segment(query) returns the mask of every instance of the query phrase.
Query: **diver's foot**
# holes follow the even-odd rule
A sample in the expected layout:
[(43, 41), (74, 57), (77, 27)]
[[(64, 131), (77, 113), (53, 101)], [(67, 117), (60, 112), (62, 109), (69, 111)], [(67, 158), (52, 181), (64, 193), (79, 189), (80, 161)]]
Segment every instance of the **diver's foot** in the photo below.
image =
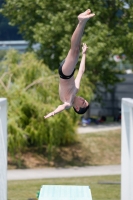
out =
[(93, 13), (92, 14), (90, 9), (87, 9), (87, 10), (79, 15), (78, 14), (78, 18), (79, 22), (83, 21), (86, 22), (91, 18), (96, 15)]

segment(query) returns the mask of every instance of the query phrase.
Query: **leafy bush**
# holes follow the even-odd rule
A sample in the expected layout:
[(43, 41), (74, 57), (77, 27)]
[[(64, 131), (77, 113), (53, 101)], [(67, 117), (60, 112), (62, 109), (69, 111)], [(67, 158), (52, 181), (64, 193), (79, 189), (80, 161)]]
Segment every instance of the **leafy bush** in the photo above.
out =
[[(26, 148), (24, 147), (36, 147), (41, 150), (42, 150), (45, 145), (49, 153), (52, 150), (53, 146), (57, 146), (64, 145), (74, 142), (76, 138), (75, 130), (79, 117), (74, 113), (72, 109), (63, 112), (55, 116), (48, 119), (44, 119), (44, 115), (55, 109), (60, 103), (58, 93), (58, 81), (59, 77), (56, 71), (51, 71), (48, 67), (43, 64), (43, 62), (37, 59), (34, 53), (28, 52), (24, 54), (19, 54), (16, 50), (12, 50), (8, 51), (4, 59), (0, 64), (0, 91), (1, 97), (6, 97), (8, 101), (8, 143), (9, 151), (13, 153), (20, 152)], [(88, 79), (84, 76), (83, 82), (81, 86), (83, 89), (81, 95), (84, 94), (85, 98), (89, 98), (92, 93), (90, 88), (88, 86)]]

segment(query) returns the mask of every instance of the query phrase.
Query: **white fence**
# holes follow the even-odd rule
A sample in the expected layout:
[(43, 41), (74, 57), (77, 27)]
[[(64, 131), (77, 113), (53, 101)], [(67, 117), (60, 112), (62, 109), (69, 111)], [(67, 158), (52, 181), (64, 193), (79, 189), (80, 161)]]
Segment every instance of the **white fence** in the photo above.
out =
[(133, 99), (127, 98), (123, 98), (122, 101), (122, 132), (121, 147), (122, 151), (121, 149), (121, 200), (133, 200)]
[[(28, 47), (29, 43), (27, 41), (23, 40), (18, 40), (20, 41), (0, 41), (0, 50), (5, 50), (14, 49), (22, 53), (25, 52)], [(40, 46), (40, 44), (36, 43), (38, 44), (33, 44), (32, 47), (35, 51), (38, 50), (39, 50)]]
[(4, 98), (0, 98), (0, 200), (7, 200), (7, 100)]

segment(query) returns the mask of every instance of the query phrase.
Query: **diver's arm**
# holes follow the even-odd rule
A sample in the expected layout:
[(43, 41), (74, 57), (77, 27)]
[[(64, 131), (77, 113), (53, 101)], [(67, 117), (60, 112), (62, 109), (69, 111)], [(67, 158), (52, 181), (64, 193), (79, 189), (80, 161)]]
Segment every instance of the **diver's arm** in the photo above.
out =
[(69, 104), (65, 103), (61, 105), (60, 105), (52, 112), (51, 112), (45, 116), (44, 117), (45, 119), (55, 115), (56, 114), (63, 111), (64, 110), (69, 106), (67, 105)]

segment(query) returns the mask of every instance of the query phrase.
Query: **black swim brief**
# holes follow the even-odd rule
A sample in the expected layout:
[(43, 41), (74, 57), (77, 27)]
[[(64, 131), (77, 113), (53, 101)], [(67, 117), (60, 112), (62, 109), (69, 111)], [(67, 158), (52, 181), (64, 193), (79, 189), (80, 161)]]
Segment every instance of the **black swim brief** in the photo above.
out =
[(65, 63), (65, 58), (60, 64), (58, 71), (60, 76), (60, 78), (65, 79), (69, 79), (74, 75), (75, 69), (74, 70), (71, 75), (68, 76), (63, 74), (62, 69), (63, 64)]

